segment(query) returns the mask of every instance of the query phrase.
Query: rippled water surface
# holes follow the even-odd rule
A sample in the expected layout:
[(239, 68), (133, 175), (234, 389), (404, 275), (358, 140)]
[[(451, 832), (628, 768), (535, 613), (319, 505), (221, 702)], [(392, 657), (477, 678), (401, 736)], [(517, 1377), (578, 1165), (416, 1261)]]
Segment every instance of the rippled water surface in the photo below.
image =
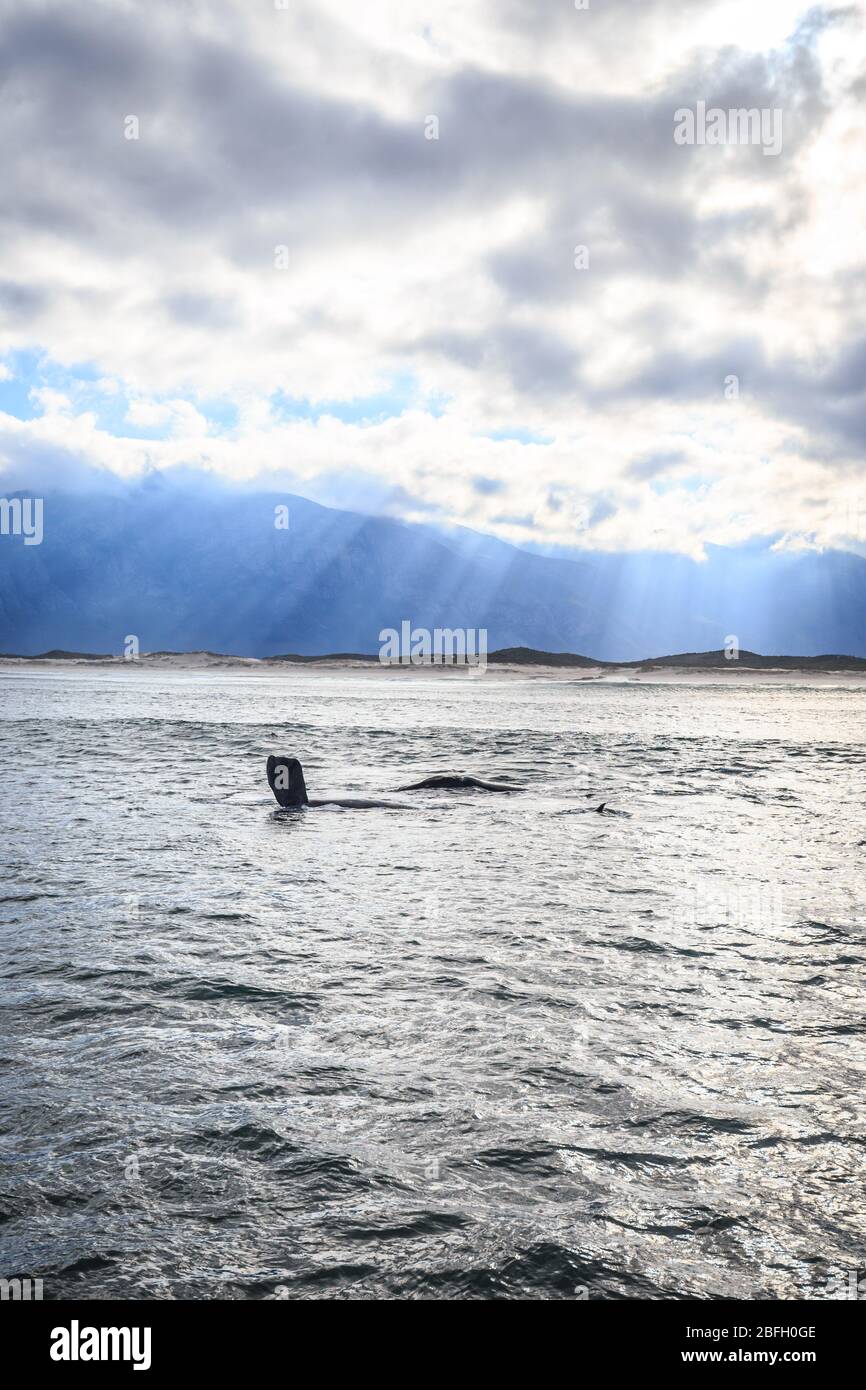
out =
[[(334, 674), (242, 675), (124, 671), (0, 676), (2, 772), (1, 1273), (43, 1277), (46, 1297), (317, 1298), (825, 1297), (842, 1270), (864, 1264), (866, 1141), (863, 1122), (866, 793), (866, 693), (862, 689), (690, 686)], [(269, 751), (300, 755), (310, 792), (380, 793), (413, 776), (451, 768), (525, 782), (521, 796), (441, 792), (404, 793), (413, 810), (276, 812), (263, 773)], [(595, 814), (601, 800), (623, 815)]]

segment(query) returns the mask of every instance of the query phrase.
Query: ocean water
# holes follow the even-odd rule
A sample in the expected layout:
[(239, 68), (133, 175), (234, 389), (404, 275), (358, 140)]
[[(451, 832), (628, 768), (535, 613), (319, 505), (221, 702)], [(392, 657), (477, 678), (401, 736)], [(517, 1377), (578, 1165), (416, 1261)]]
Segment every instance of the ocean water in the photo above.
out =
[[(866, 849), (866, 690), (838, 687), (411, 678), (300, 671), (289, 676), (121, 671), (0, 675), (2, 794), (0, 1130), (0, 1274), (42, 1277), (45, 1298), (558, 1299), (830, 1297), (866, 1259), (866, 1185), (863, 860)], [(269, 751), (300, 756), (310, 793), (370, 794), (447, 767), (525, 782), (523, 794), (403, 793), (412, 810), (277, 812), (263, 775)]]

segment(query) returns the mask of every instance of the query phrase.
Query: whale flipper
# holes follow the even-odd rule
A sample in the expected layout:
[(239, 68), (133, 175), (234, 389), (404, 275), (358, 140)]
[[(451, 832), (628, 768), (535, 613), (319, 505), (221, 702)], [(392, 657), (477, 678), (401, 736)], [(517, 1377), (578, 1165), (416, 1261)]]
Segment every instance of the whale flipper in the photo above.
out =
[(334, 806), (350, 809), (386, 808), (393, 809), (412, 809), (408, 805), (362, 798), (321, 798), (311, 800), (308, 796), (303, 772), (299, 759), (284, 755), (270, 755), (267, 760), (267, 776), (269, 785), (281, 808), (288, 809), (311, 806)]
[(267, 776), (269, 785), (280, 806), (285, 809), (309, 804), (305, 782), (300, 762), (297, 758), (281, 755), (270, 755), (267, 760)]

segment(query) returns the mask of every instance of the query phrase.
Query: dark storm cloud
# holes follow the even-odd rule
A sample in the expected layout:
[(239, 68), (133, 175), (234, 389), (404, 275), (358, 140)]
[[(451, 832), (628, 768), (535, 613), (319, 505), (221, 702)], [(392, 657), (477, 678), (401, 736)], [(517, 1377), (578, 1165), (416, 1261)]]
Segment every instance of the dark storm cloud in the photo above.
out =
[(809, 366), (796, 359), (773, 361), (759, 385), (765, 392), (771, 407), (779, 416), (802, 426), (814, 437), (822, 441), (826, 452), (833, 444), (839, 458), (850, 457), (852, 451), (861, 461), (866, 447), (866, 337), (859, 336)]
[[(55, 193), (77, 203), (86, 189), (132, 234), (138, 218), (168, 226), (243, 222), (246, 208), (303, 203), (324, 190), (385, 180), (425, 182), (436, 175), (419, 160), (420, 126), (387, 121), (371, 109), (290, 88), (279, 80), (260, 58), (217, 40), (190, 35), (181, 49), (160, 41), (160, 11), (119, 12), (101, 5), (75, 13), (48, 6), (25, 17), (7, 14), (0, 39), (4, 69), (11, 74), (5, 85), (6, 213), (26, 213), (24, 191), (31, 186), (33, 151), (38, 149), (44, 178), (46, 162), (53, 166)], [(132, 113), (140, 122), (139, 140), (125, 140), (122, 122)]]
[(36, 316), (49, 302), (49, 295), (37, 286), (19, 282), (0, 280), (0, 314), (16, 322), (27, 322)]
[(542, 397), (575, 389), (578, 379), (578, 356), (571, 345), (551, 331), (528, 324), (503, 321), (490, 326), (483, 334), (441, 333), (416, 340), (407, 347), (409, 351), (439, 354), (463, 366), (478, 371), (492, 371), (507, 378), (517, 392)]
[[(866, 448), (866, 338), (858, 337), (830, 354), (824, 353), (809, 363), (786, 352), (771, 357), (756, 338), (731, 338), (702, 355), (670, 350), (656, 353), (646, 368), (609, 385), (594, 394), (594, 399), (623, 403), (644, 400), (690, 403), (701, 401), (711, 404), (725, 398), (725, 382), (736, 376), (739, 397), (792, 426), (800, 426), (822, 441), (821, 455), (826, 459)], [(649, 454), (629, 465), (628, 475), (646, 479), (685, 461), (683, 456), (675, 454)]]
[[(516, 186), (545, 193), (565, 185), (586, 210), (610, 203), (616, 224), (645, 231), (644, 254), (664, 271), (688, 254), (695, 231), (674, 188), (668, 198), (640, 187), (649, 174), (682, 182), (697, 152), (673, 145), (673, 108), (696, 93), (722, 105), (767, 104), (784, 95), (787, 109), (818, 111), (814, 66), (805, 54), (778, 71), (759, 58), (727, 55), (713, 68), (678, 74), (673, 90), (640, 97), (581, 96), (529, 78), (471, 69), (458, 70), (428, 88), (424, 107), (411, 119), (389, 119), (370, 107), (290, 86), (257, 54), (224, 40), (192, 33), (180, 49), (162, 33), (159, 8), (122, 12), (98, 4), (75, 12), (47, 6), (25, 15), (7, 11), (2, 37), (9, 131), (7, 203), (24, 211), (22, 194), (30, 179), (28, 150), (56, 161), (54, 175), (73, 201), (88, 187), (111, 213), (173, 225), (244, 222), (249, 208), (302, 209), (300, 230), (313, 237), (335, 233), (330, 219), (314, 219), (339, 192), (346, 214), (370, 220), (425, 215), (429, 198), (459, 199), (493, 187)], [(422, 125), (428, 110), (440, 118), (440, 140), (424, 141)], [(142, 122), (139, 141), (123, 140), (122, 121), (131, 112)], [(774, 177), (766, 162), (754, 164), (763, 177)], [(738, 152), (761, 160), (760, 150)]]
[(862, 337), (844, 346), (826, 376), (826, 387), (835, 397), (843, 398), (862, 395), (866, 390), (866, 337)]
[[(673, 280), (688, 276), (705, 253), (700, 221), (684, 197), (670, 191), (657, 193), (600, 173), (591, 190), (556, 209), (546, 227), (487, 257), (486, 266), (496, 284), (513, 304), (556, 303), (566, 294), (576, 307), (604, 287), (610, 275), (631, 269)], [(604, 212), (610, 229), (607, 235), (592, 234), (590, 229), (598, 212)], [(587, 247), (589, 270), (578, 273), (575, 264), (576, 248)]]
[(732, 375), (738, 376), (741, 392), (751, 391), (756, 381), (765, 381), (767, 373), (767, 363), (762, 346), (757, 339), (732, 338), (701, 354), (661, 346), (649, 356), (646, 366), (633, 373), (625, 373), (593, 391), (592, 398), (598, 403), (663, 399), (685, 402), (723, 398), (725, 379)]
[[(250, 34), (264, 10), (215, 0), (210, 5), (14, 4), (0, 0), (3, 195), (0, 228), (26, 245), (42, 236), (56, 240), (38, 278), (7, 265), (0, 302), (6, 324), (22, 329), (53, 306), (100, 299), (92, 283), (57, 293), (51, 276), (79, 253), (111, 271), (142, 313), (144, 352), (168, 322), (216, 343), (259, 328), (230, 296), (241, 275), (210, 292), (195, 279), (198, 253), (225, 262), (231, 272), (271, 269), (275, 244), (289, 244), (293, 259), (333, 252), (333, 285), (296, 307), (287, 292), (285, 322), (261, 324), (266, 347), (347, 329), (345, 354), (420, 362), (481, 379), (492, 400), (502, 387), (529, 405), (610, 413), (652, 403), (718, 403), (732, 373), (749, 401), (837, 446), (866, 443), (861, 387), (865, 341), (852, 324), (849, 343), (813, 363), (790, 352), (770, 354), (754, 321), (776, 283), (765, 243), (785, 240), (811, 213), (810, 190), (800, 186), (796, 158), (820, 132), (829, 110), (813, 43), (833, 15), (816, 8), (785, 47), (762, 55), (731, 46), (687, 53), (677, 67), (643, 82), (638, 60), (630, 82), (587, 92), (550, 68), (558, 47), (582, 45), (605, 60), (640, 42), (701, 14), (704, 0), (618, 0), (578, 14), (569, 0), (478, 0), (493, 38), (520, 42), (520, 64), (448, 55), (416, 68), (393, 100), (292, 69)], [(754, 145), (728, 150), (674, 144), (674, 112), (699, 100), (723, 108), (783, 108), (785, 144), (776, 158)], [(377, 315), (378, 303), (343, 302), (340, 251), (364, 240), (373, 249), (394, 248), (395, 264), (423, 289), (402, 314)], [(288, 18), (327, 66), (328, 46), (353, 44), (329, 13), (298, 0)], [(459, 247), (463, 218), (473, 237), (469, 271), (458, 253), (426, 281), (424, 257), (450, 216), (449, 238)], [(471, 277), (479, 298), (456, 316), (447, 309), (450, 266)], [(633, 477), (650, 478), (661, 456), (628, 445)], [(591, 358), (596, 337), (612, 363), (601, 384)], [(736, 184), (736, 198), (710, 197), (717, 176)], [(140, 139), (124, 140), (123, 120), (132, 113), (140, 120)], [(575, 245), (589, 247), (590, 270), (574, 268)], [(373, 71), (375, 50), (358, 48), (357, 66)], [(423, 138), (430, 113), (439, 121), (439, 140)], [(390, 50), (382, 70), (383, 91), (397, 59)], [(716, 296), (704, 321), (702, 293)], [(862, 293), (853, 278), (847, 304)], [(231, 346), (241, 359), (248, 340)], [(524, 210), (508, 222), (512, 203)]]
[(136, 17), (114, 14), (97, 4), (79, 12), (50, 3), (35, 4), (27, 11), (16, 5), (4, 5), (3, 52), (13, 78), (46, 76), (52, 86), (74, 77), (83, 85), (79, 98), (87, 99), (89, 87), (119, 93), (128, 89), (131, 81), (140, 79), (157, 60), (160, 49), (155, 35), (143, 28)]

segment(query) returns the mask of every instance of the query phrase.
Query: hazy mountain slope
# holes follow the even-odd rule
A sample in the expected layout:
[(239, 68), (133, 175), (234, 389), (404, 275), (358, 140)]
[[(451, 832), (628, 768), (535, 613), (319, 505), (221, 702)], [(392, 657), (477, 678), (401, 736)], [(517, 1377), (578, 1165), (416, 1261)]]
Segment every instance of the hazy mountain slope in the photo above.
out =
[[(105, 491), (45, 495), (43, 544), (25, 547), (21, 537), (0, 536), (0, 651), (33, 652), (54, 648), (120, 652), (126, 634), (137, 634), (143, 650), (204, 648), (239, 654), (266, 655), (280, 652), (377, 651), (379, 630), (409, 620), (418, 627), (487, 627), (490, 648), (524, 646), (628, 660), (674, 651), (715, 649), (732, 633), (752, 650), (810, 655), (828, 651), (866, 655), (866, 560), (844, 553), (713, 550), (704, 564), (668, 554), (604, 555), (584, 551), (575, 561), (536, 556), (466, 530), (448, 533), (326, 508), (301, 498), (231, 489), (207, 482), (156, 475), (145, 482)], [(290, 506), (289, 531), (274, 528), (274, 508), (280, 503)]]

